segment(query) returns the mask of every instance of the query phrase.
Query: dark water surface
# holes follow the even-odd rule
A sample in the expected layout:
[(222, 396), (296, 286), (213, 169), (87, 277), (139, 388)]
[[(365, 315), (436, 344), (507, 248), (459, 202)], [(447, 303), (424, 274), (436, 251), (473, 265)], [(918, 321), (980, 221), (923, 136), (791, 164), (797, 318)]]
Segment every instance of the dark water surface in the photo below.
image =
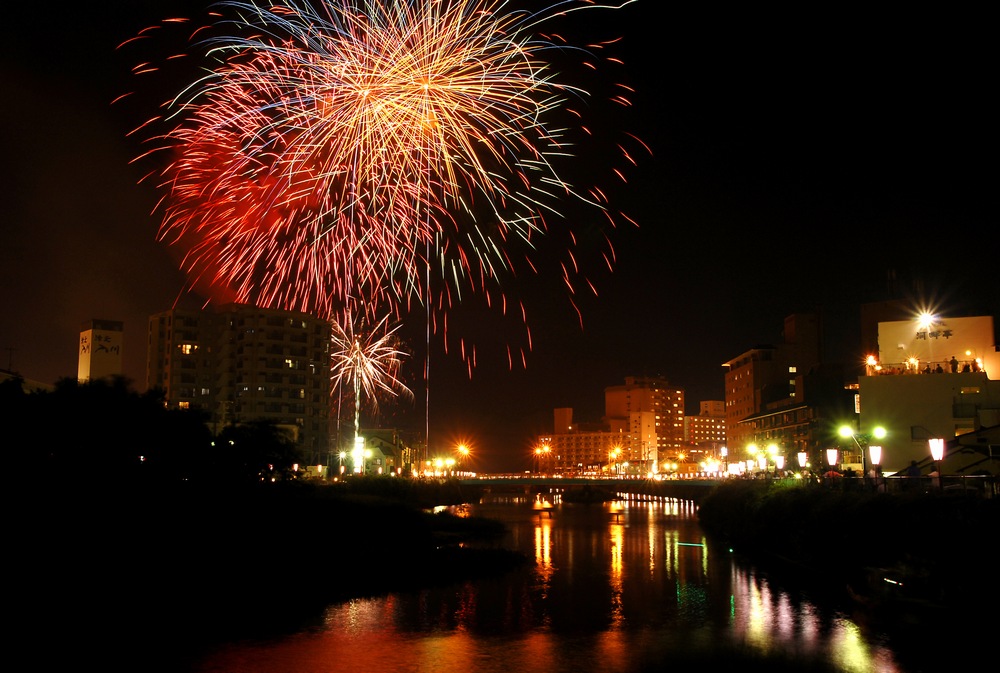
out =
[(442, 673), (635, 673), (641, 671), (694, 670), (694, 666), (727, 663), (748, 670), (822, 670), (858, 673), (908, 673), (880, 636), (873, 636), (840, 610), (817, 607), (802, 592), (782, 588), (704, 537), (692, 501), (669, 499), (630, 500), (590, 505), (563, 503), (558, 496), (497, 496), (454, 511), (502, 520), (510, 529), (501, 546), (526, 552), (535, 562), (499, 577), (348, 602), (329, 607), (320, 619), (296, 632), (221, 645), (199, 656), (189, 669), (196, 672), (258, 673), (383, 672)]

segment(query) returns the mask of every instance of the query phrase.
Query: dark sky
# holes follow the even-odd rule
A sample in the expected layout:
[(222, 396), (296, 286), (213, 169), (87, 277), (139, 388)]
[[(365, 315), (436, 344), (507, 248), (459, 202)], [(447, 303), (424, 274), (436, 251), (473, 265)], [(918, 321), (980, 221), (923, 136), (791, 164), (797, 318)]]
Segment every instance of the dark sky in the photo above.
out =
[[(967, 9), (872, 11), (870, 4), (821, 3), (790, 11), (642, 0), (623, 9), (563, 24), (570, 40), (621, 39), (610, 51), (625, 62), (612, 76), (634, 88), (631, 107), (613, 112), (594, 102), (595, 148), (631, 132), (648, 144), (652, 155), (637, 155), (626, 185), (611, 188), (609, 196), (639, 224), (611, 232), (618, 263), (611, 274), (589, 259), (599, 297), (578, 299), (584, 327), (559, 289), (544, 278), (518, 278), (510, 282), (529, 307), (533, 344), (526, 370), (508, 371), (501, 346), (508, 326), (494, 314), (456, 313), (453, 330), (467, 330), (482, 354), (470, 379), (458, 357), (432, 352), (430, 386), (431, 445), (466, 439), (477, 449), (482, 468), (525, 468), (533, 434), (550, 431), (553, 407), (573, 406), (580, 421), (600, 418), (604, 388), (632, 375), (660, 375), (686, 390), (688, 413), (696, 412), (700, 399), (723, 399), (723, 362), (757, 344), (778, 342), (786, 314), (822, 310), (830, 358), (857, 359), (859, 304), (889, 298), (914, 298), (954, 315), (1000, 315), (996, 189), (995, 45), (987, 18)], [(171, 306), (184, 284), (170, 251), (155, 241), (154, 191), (138, 182), (144, 169), (130, 163), (138, 146), (125, 136), (138, 120), (110, 101), (139, 85), (128, 71), (136, 62), (116, 45), (168, 16), (195, 16), (206, 3), (165, 0), (121, 3), (77, 3), (46, 15), (25, 3), (5, 12), (13, 33), (1, 46), (3, 193), (0, 202), (0, 367), (46, 383), (76, 373), (76, 338), (83, 321), (93, 318), (124, 320), (127, 375), (143, 390), (146, 317)], [(420, 393), (417, 404), (386, 421), (423, 423), (422, 383), (413, 383)], [(609, 157), (582, 149), (579, 164), (607, 172)], [(580, 85), (601, 92), (607, 84), (599, 73)], [(422, 362), (414, 362), (410, 376), (418, 381)], [(148, 92), (159, 101), (174, 92)]]

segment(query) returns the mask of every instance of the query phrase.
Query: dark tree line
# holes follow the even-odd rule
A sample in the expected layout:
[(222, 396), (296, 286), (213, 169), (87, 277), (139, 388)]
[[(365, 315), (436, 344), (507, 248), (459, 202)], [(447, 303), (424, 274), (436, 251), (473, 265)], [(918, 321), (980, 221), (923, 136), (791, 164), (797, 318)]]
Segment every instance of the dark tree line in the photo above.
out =
[(189, 481), (223, 483), (255, 482), (287, 479), (299, 457), (296, 444), (273, 423), (259, 422), (225, 427), (214, 437), (203, 412), (167, 408), (162, 390), (154, 389), (144, 393), (136, 392), (125, 377), (81, 383), (68, 377), (57, 382), (53, 390), (25, 392), (21, 379), (0, 381), (0, 416), (8, 465), (21, 478), (32, 480), (102, 483), (124, 480)]

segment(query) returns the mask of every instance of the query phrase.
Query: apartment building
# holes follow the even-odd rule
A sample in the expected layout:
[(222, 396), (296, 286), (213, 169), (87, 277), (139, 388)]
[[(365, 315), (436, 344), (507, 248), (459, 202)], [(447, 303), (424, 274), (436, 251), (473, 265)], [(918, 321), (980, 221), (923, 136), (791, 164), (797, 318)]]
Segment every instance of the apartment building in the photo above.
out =
[(330, 323), (305, 314), (236, 304), (229, 304), (206, 310), (174, 309), (152, 315), (149, 320), (147, 360), (147, 387), (163, 389), (170, 407), (198, 409), (206, 413), (209, 422), (216, 431), (227, 425), (260, 420), (273, 422), (285, 430), (300, 444), (305, 461), (316, 464), (328, 462), (330, 427)]

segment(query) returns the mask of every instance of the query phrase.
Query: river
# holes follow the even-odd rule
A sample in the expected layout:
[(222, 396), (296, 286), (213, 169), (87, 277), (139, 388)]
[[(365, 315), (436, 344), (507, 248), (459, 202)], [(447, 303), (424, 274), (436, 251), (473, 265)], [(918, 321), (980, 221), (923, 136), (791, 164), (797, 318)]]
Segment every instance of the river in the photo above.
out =
[(534, 562), (500, 577), (462, 582), (449, 586), (350, 601), (330, 606), (320, 618), (293, 633), (223, 644), (199, 656), (190, 669), (197, 673), (384, 673), (582, 673), (632, 673), (769, 659), (768, 670), (825, 670), (858, 673), (905, 673), (891, 649), (840, 611), (815, 605), (799, 590), (783, 588), (704, 537), (692, 501), (663, 498), (637, 499), (590, 505), (563, 503), (557, 495), (490, 495), (480, 503), (452, 509), (461, 514), (495, 518), (507, 524), (508, 532), (501, 545), (528, 553)]

